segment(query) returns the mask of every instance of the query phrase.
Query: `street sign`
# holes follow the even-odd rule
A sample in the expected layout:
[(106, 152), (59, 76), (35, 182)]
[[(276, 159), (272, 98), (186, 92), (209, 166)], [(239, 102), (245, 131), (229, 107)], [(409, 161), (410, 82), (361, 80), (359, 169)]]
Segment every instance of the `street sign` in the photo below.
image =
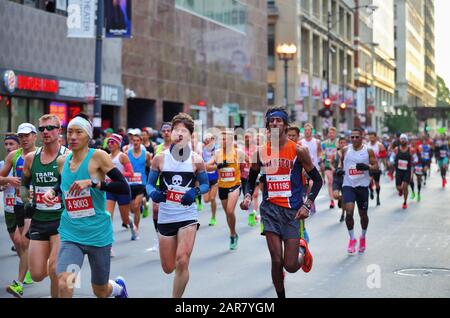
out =
[(68, 35), (69, 38), (95, 38), (96, 26), (95, 22), (97, 6), (96, 1), (90, 0), (70, 0), (67, 9), (68, 15), (67, 19)]

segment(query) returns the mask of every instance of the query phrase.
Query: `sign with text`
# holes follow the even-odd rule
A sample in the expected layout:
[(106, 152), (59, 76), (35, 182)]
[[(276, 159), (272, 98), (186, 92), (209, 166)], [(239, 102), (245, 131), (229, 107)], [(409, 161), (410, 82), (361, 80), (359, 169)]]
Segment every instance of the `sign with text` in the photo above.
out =
[(131, 0), (105, 0), (105, 13), (106, 33), (106, 37), (111, 37), (130, 38), (131, 36), (132, 23), (131, 6)]
[(67, 19), (68, 35), (69, 38), (95, 38), (96, 30), (96, 25), (95, 21), (96, 17), (97, 3), (93, 0), (70, 0), (67, 9), (68, 15)]

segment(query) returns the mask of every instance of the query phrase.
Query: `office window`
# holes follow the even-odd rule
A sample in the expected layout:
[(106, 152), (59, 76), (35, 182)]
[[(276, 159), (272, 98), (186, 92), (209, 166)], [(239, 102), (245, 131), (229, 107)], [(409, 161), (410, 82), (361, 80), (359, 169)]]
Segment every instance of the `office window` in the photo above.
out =
[(275, 26), (274, 24), (270, 24), (269, 26), (268, 24), (268, 69), (271, 70), (275, 70), (276, 53), (275, 52)]

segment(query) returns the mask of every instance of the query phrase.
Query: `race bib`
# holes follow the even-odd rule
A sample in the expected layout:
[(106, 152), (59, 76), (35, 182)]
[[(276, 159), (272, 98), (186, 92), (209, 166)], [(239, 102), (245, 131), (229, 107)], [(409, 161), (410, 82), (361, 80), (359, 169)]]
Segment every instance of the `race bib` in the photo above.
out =
[(14, 213), (14, 206), (16, 202), (16, 199), (14, 193), (9, 193), (11, 194), (5, 194), (5, 212), (12, 213)]
[(423, 167), (421, 166), (415, 166), (415, 174), (421, 175), (422, 173), (423, 175)]
[(447, 150), (440, 150), (440, 157), (443, 158), (447, 157)]
[(336, 152), (336, 148), (327, 148), (326, 151), (326, 159), (329, 161), (331, 161)]
[(399, 159), (398, 162), (398, 169), (401, 170), (407, 170), (408, 165), (408, 161)]
[(234, 182), (236, 178), (235, 168), (223, 168), (219, 170), (220, 175), (220, 179), (224, 182)]
[(79, 218), (83, 218), (93, 216), (95, 215), (95, 212), (92, 199), (89, 188), (83, 190), (79, 196), (73, 196), (69, 195), (68, 191), (65, 192), (65, 205), (69, 216), (74, 219)]
[(44, 203), (43, 198), (44, 194), (49, 190), (53, 188), (51, 187), (41, 187), (37, 186), (36, 189), (36, 207), (38, 210), (47, 211), (52, 211), (61, 209), (61, 201), (60, 196), (56, 197), (55, 203), (56, 204), (52, 206), (48, 206)]
[(361, 171), (356, 169), (356, 164), (355, 166), (351, 166), (349, 169), (348, 174), (351, 179), (356, 179), (364, 177), (364, 171)]
[(268, 175), (266, 176), (267, 184), (268, 196), (269, 198), (280, 197), (290, 197), (292, 196), (291, 187), (290, 175)]
[(166, 193), (166, 203), (174, 204), (179, 205), (181, 204), (182, 197), (183, 197), (187, 190), (186, 188), (178, 186), (169, 186)]
[(133, 176), (131, 176), (127, 178), (130, 183), (133, 184), (142, 184), (142, 174), (140, 173), (133, 173)]
[(422, 152), (422, 158), (426, 160), (430, 159), (430, 156), (428, 152), (424, 152), (423, 154)]

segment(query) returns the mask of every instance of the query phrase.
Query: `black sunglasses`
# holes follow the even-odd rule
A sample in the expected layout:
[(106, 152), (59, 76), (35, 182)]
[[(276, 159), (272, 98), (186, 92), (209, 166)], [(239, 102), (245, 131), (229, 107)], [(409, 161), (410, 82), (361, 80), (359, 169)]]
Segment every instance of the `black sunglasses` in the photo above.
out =
[(48, 125), (46, 126), (42, 126), (38, 127), (38, 129), (40, 132), (44, 132), (46, 128), (48, 130), (46, 131), (51, 131), (55, 129), (59, 129), (61, 127), (52, 125)]
[(351, 139), (360, 139), (360, 136), (351, 136)]

